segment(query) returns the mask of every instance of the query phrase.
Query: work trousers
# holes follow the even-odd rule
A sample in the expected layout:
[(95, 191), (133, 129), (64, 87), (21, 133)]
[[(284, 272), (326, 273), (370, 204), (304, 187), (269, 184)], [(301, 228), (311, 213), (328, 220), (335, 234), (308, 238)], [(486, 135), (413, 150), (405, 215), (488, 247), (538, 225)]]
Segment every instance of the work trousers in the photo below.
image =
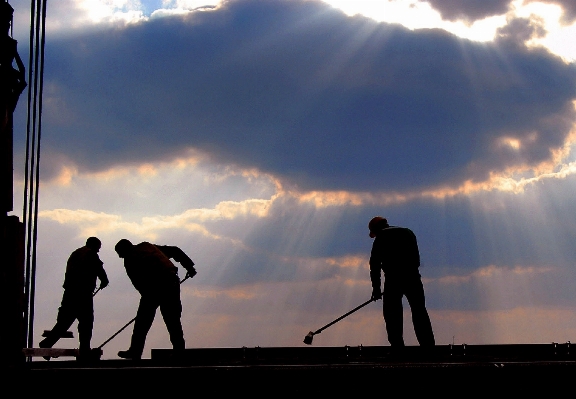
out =
[(421, 346), (435, 346), (435, 340), (429, 316), (425, 306), (425, 299), (423, 285), (421, 281), (421, 275), (417, 272), (406, 274), (393, 275), (385, 274), (383, 302), (383, 313), (389, 342), (392, 347), (404, 347), (403, 332), (403, 314), (402, 297), (406, 296), (411, 309), (413, 323), (416, 336), (418, 341)]
[(78, 292), (67, 289), (64, 292), (61, 304), (58, 311), (57, 320), (48, 337), (40, 342), (40, 346), (46, 348), (52, 347), (71, 326), (76, 319), (78, 319), (79, 349), (83, 351), (90, 349), (94, 321), (93, 302), (93, 296), (92, 292)]
[(180, 297), (180, 287), (177, 280), (174, 284), (170, 284), (157, 290), (156, 292), (141, 296), (134, 327), (129, 351), (136, 356), (141, 356), (144, 349), (146, 337), (152, 325), (157, 309), (159, 308), (168, 331), (172, 345), (174, 350), (185, 350), (185, 343), (181, 320), (182, 307)]

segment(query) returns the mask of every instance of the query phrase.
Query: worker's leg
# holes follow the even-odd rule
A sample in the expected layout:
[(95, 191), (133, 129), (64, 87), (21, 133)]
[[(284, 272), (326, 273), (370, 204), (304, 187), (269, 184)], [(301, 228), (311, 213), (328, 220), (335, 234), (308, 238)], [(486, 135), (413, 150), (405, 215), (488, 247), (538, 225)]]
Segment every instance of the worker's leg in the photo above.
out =
[(94, 321), (93, 300), (91, 292), (89, 294), (83, 297), (81, 303), (79, 303), (78, 320), (79, 348), (81, 352), (89, 352), (90, 348)]
[(58, 312), (57, 321), (50, 333), (49, 336), (39, 342), (39, 347), (44, 348), (50, 348), (57, 343), (60, 338), (70, 327), (77, 317), (77, 305), (76, 296), (65, 290), (63, 296)]
[(144, 349), (146, 337), (153, 322), (158, 304), (156, 297), (142, 296), (140, 300), (139, 306), (136, 317), (129, 351), (133, 358), (140, 358)]
[(389, 343), (393, 347), (404, 347), (403, 332), (403, 317), (402, 296), (403, 298), (402, 288), (398, 281), (392, 278), (385, 277), (384, 285), (383, 306), (383, 311)]
[(169, 287), (166, 291), (162, 299), (160, 306), (160, 310), (169, 333), (170, 339), (174, 349), (175, 350), (181, 351), (185, 349), (185, 343), (181, 320), (182, 306), (180, 296), (180, 289), (179, 284)]
[(421, 346), (435, 346), (435, 340), (429, 316), (425, 306), (425, 296), (422, 282), (419, 274), (411, 278), (407, 283), (405, 293), (411, 309), (413, 323), (416, 336), (418, 341)]

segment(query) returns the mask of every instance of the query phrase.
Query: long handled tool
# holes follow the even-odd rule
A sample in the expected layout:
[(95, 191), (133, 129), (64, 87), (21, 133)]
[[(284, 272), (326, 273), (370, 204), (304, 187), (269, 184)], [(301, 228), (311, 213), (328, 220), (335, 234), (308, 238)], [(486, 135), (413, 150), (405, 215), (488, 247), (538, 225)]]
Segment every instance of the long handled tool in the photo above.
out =
[(312, 345), (313, 337), (334, 324), (343, 319), (362, 308), (377, 299), (371, 298), (371, 299), (363, 303), (352, 310), (348, 312), (331, 322), (319, 329), (313, 332), (311, 331), (306, 335), (303, 342), (308, 345)]
[[(134, 317), (120, 329), (109, 338), (105, 341), (99, 346), (96, 349), (101, 351), (102, 347), (104, 346), (118, 335), (136, 320), (136, 317)], [(191, 277), (189, 274), (185, 274), (187, 275), (181, 280), (180, 279), (180, 284), (181, 284), (186, 280)]]

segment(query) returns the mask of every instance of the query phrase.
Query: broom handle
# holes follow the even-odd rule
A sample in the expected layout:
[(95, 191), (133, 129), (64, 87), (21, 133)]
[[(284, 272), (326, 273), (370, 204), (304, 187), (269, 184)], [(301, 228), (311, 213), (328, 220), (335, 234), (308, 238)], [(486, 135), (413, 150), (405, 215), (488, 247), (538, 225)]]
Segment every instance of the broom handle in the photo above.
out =
[(324, 330), (353, 313), (357, 311), (370, 303), (374, 301), (375, 300), (371, 298), (371, 299), (363, 303), (352, 310), (341, 316), (328, 324), (317, 330), (313, 333), (315, 335), (320, 333)]

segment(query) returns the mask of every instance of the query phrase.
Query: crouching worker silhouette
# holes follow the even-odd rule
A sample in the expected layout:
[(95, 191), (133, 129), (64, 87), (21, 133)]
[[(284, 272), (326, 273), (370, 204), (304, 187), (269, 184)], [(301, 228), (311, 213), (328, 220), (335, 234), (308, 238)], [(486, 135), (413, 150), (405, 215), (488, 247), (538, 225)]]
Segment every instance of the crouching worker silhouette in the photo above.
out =
[(179, 247), (156, 245), (146, 242), (133, 245), (128, 239), (122, 239), (116, 244), (115, 249), (119, 257), (124, 259), (124, 267), (133, 285), (139, 292), (141, 296), (132, 335), (130, 349), (118, 352), (119, 357), (127, 359), (141, 359), (147, 334), (154, 320), (157, 308), (159, 307), (168, 331), (174, 351), (179, 354), (185, 350), (185, 342), (181, 322), (182, 307), (180, 297), (180, 283), (177, 272), (177, 267), (170, 261), (170, 257), (180, 263), (187, 271), (187, 277), (193, 277), (196, 273), (193, 262)]
[(424, 290), (419, 271), (420, 257), (416, 237), (410, 229), (389, 225), (386, 219), (381, 217), (375, 217), (369, 223), (370, 237), (374, 239), (370, 260), (370, 275), (373, 289), (372, 298), (376, 300), (382, 298), (381, 285), (381, 270), (385, 275), (383, 313), (389, 342), (392, 347), (396, 349), (404, 347), (403, 332), (403, 316), (402, 297), (406, 296), (411, 309), (413, 323), (417, 340), (421, 346), (431, 347), (435, 345), (435, 340), (429, 316), (425, 306)]
[(93, 297), (97, 277), (100, 281), (99, 289), (102, 289), (108, 285), (109, 281), (98, 254), (101, 247), (101, 241), (95, 237), (88, 237), (85, 246), (74, 251), (70, 256), (67, 263), (63, 287), (64, 291), (61, 305), (58, 312), (56, 324), (43, 340), (38, 344), (42, 348), (51, 348), (63, 335), (77, 318), (78, 322), (79, 346), (80, 358), (85, 358), (90, 356), (91, 351), (90, 347), (94, 320), (93, 303)]

